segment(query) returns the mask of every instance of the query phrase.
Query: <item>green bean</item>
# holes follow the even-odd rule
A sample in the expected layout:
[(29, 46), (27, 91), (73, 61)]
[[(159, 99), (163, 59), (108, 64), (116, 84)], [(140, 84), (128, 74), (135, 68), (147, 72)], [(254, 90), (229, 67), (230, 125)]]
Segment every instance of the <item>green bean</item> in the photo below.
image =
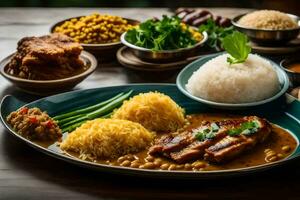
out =
[(111, 112), (101, 117), (102, 118), (110, 118), (110, 116), (111, 116), (113, 112)]
[(79, 122), (86, 120), (90, 120), (94, 119), (98, 117), (100, 117), (104, 114), (112, 111), (121, 104), (122, 104), (122, 102), (130, 96), (132, 92), (132, 90), (117, 99), (94, 111), (85, 115), (85, 116), (80, 117), (74, 120), (70, 121), (62, 126), (63, 128), (76, 123)]
[(96, 110), (109, 103), (117, 99), (123, 95), (124, 94), (123, 92), (107, 100), (91, 106), (77, 110), (74, 110), (70, 112), (55, 116), (56, 117), (53, 117), (54, 120), (58, 120), (74, 116), (74, 115), (85, 114), (92, 111)]
[(88, 119), (93, 119), (99, 117), (103, 114), (113, 110), (121, 104), (122, 104), (124, 100), (125, 100), (131, 95), (132, 91), (132, 90), (130, 91), (124, 95), (117, 99), (107, 104), (101, 108), (92, 112), (87, 114)]
[[(75, 129), (80, 126), (88, 120), (83, 120), (85, 121), (78, 122), (74, 124), (68, 126), (62, 129), (63, 132), (70, 132), (74, 130)], [(109, 113), (101, 117), (102, 118), (109, 118), (111, 115), (112, 113), (113, 112)]]
[(80, 126), (88, 120), (84, 120), (86, 121), (82, 121), (69, 126), (62, 129), (62, 130), (63, 133), (67, 132), (71, 132), (72, 131), (78, 127)]
[(63, 124), (73, 120), (79, 117), (81, 117), (85, 115), (86, 114), (81, 114), (77, 115), (70, 117), (59, 120), (57, 120), (57, 121), (60, 126), (63, 125)]

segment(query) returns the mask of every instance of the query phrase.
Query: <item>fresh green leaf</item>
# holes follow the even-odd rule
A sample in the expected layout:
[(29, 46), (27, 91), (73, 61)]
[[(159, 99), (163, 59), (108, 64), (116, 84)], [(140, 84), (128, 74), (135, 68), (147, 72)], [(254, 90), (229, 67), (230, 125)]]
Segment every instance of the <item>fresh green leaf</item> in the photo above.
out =
[(126, 41), (137, 46), (138, 46), (150, 49), (154, 51), (165, 50), (169, 50), (189, 47), (195, 45), (197, 42), (193, 37), (191, 32), (187, 29), (183, 29), (182, 26), (181, 21), (178, 17), (174, 16), (174, 17), (163, 16), (161, 20), (153, 19), (148, 20), (142, 23), (137, 27), (128, 31), (125, 37)]
[(219, 126), (215, 123), (213, 122), (211, 125), (212, 131), (218, 131), (219, 130)]
[(216, 135), (216, 133), (215, 132), (211, 132), (207, 134), (206, 133), (206, 138), (209, 139), (213, 139)]
[(241, 63), (245, 62), (248, 56), (251, 51), (251, 48), (249, 44), (248, 43), (248, 39), (246, 35), (240, 32), (236, 31), (231, 34), (226, 36), (223, 40), (222, 43), (223, 47), (227, 52), (227, 53), (231, 56), (227, 57), (227, 62), (229, 62), (231, 64)]
[(195, 136), (196, 139), (200, 141), (204, 141), (206, 138), (204, 133), (202, 132), (198, 132)]
[(207, 139), (211, 139), (215, 137), (217, 132), (218, 132), (219, 128), (219, 126), (215, 123), (211, 123), (210, 127), (206, 128), (201, 131), (200, 131), (195, 135), (196, 139), (200, 140), (198, 141), (203, 141)]
[(217, 25), (214, 20), (210, 19), (208, 19), (206, 23), (201, 25), (199, 28), (199, 32), (201, 32), (206, 31), (208, 35), (208, 41), (204, 44), (209, 46), (207, 47), (214, 49), (218, 51), (222, 49), (222, 46), (221, 46), (223, 38), (224, 38), (228, 35), (233, 33), (234, 29), (234, 27), (232, 26), (224, 28)]
[(246, 135), (250, 135), (258, 131), (259, 127), (259, 126), (258, 122), (254, 121), (248, 121), (250, 122), (245, 122), (240, 125), (240, 127), (233, 129), (228, 130), (227, 133), (228, 135), (232, 136), (236, 136), (241, 134)]
[(227, 131), (227, 134), (231, 136), (237, 136), (238, 135), (243, 131), (239, 128), (235, 128), (237, 129), (231, 129)]

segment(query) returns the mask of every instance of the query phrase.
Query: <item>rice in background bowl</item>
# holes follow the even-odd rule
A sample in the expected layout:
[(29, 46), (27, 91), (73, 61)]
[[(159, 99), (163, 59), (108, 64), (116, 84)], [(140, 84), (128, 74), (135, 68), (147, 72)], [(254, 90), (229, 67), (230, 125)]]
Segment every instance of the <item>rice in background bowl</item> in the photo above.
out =
[(276, 94), (280, 89), (280, 83), (276, 72), (271, 63), (258, 55), (250, 54), (244, 63), (230, 65), (227, 61), (228, 54), (223, 54), (207, 62), (196, 71), (193, 74), (186, 85), (187, 91), (193, 95), (211, 101), (222, 103), (247, 103), (259, 101), (269, 98)]
[(241, 18), (238, 22), (241, 25), (246, 26), (244, 27), (263, 29), (276, 30), (280, 30), (293, 29), (298, 27), (298, 24), (291, 18), (286, 14), (285, 13), (273, 10), (259, 10), (247, 14)]

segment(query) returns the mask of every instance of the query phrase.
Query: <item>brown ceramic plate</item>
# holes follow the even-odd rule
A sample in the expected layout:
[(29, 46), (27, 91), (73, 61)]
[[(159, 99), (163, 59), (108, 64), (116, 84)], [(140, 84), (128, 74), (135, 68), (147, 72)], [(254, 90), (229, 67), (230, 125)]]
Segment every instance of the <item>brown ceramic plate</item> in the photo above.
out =
[[(94, 44), (86, 44), (82, 43), (81, 45), (84, 49), (84, 50), (89, 52), (93, 54), (95, 57), (101, 61), (109, 61), (115, 59), (115, 56), (118, 49), (123, 46), (121, 42), (121, 41), (112, 43)], [(79, 17), (74, 17), (63, 20), (56, 23), (50, 28), (50, 33), (53, 33), (55, 28), (56, 27), (61, 25), (66, 21), (70, 20), (74, 18), (78, 19), (79, 18), (84, 16), (77, 16)], [(140, 23), (140, 21), (132, 19), (126, 18), (122, 18), (129, 22), (129, 24), (136, 25)]]
[(7, 65), (15, 53), (12, 54), (3, 59), (0, 63), (0, 72), (4, 78), (5, 78), (17, 87), (21, 89), (26, 92), (33, 94), (45, 96), (46, 95), (53, 94), (69, 90), (74, 87), (82, 81), (93, 72), (94, 72), (97, 66), (97, 61), (93, 55), (87, 52), (82, 51), (80, 57), (89, 68), (85, 71), (80, 74), (70, 77), (62, 79), (52, 80), (33, 80), (25, 79), (10, 75), (6, 71)]

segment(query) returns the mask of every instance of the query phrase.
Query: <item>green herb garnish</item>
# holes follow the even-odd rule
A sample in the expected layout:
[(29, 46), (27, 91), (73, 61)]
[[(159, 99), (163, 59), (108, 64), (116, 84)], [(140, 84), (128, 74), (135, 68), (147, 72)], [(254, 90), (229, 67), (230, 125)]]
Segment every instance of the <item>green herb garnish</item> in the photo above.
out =
[(164, 15), (161, 20), (153, 19), (148, 20), (142, 23), (137, 27), (127, 31), (125, 38), (128, 42), (137, 46), (146, 48), (154, 51), (165, 50), (170, 50), (182, 48), (190, 47), (196, 44), (198, 42), (194, 38), (188, 26), (185, 28), (183, 28), (181, 21), (177, 16), (169, 17)]
[(196, 139), (200, 141), (204, 141), (206, 138), (204, 133), (202, 132), (198, 132), (195, 136)]
[(219, 126), (215, 123), (211, 123), (211, 126), (207, 128), (206, 128), (203, 130), (198, 132), (195, 136), (197, 140), (202, 141), (203, 141), (207, 139), (213, 139), (216, 135), (216, 134), (219, 130)]
[[(231, 129), (227, 131), (227, 134), (230, 136), (246, 135), (250, 135), (258, 131), (259, 127), (259, 123), (256, 121), (251, 121), (242, 123), (241, 124), (238, 128)], [(195, 134), (196, 139), (200, 141), (203, 141), (207, 139), (213, 139), (216, 135), (220, 128), (216, 123), (213, 123), (210, 125), (211, 126), (200, 131)]]
[(215, 51), (220, 51), (222, 48), (222, 40), (228, 35), (233, 33), (234, 29), (234, 26), (226, 27), (225, 28), (217, 25), (214, 20), (210, 19), (208, 19), (207, 22), (199, 27), (199, 32), (201, 32), (206, 31), (208, 35), (208, 39), (206, 43), (204, 44), (211, 48), (217, 50)]
[(247, 59), (248, 55), (251, 51), (251, 48), (249, 44), (248, 43), (248, 39), (246, 35), (240, 32), (236, 31), (235, 30), (232, 34), (228, 35), (223, 39), (222, 43), (223, 47), (227, 52), (227, 53), (231, 56), (227, 57), (227, 62), (231, 63), (229, 64), (243, 63)]
[(233, 129), (231, 129), (227, 131), (227, 134), (231, 136), (236, 136), (241, 134), (246, 135), (250, 135), (258, 131), (259, 126), (258, 122), (254, 121), (249, 121), (251, 122), (245, 122), (240, 125), (240, 127)]

